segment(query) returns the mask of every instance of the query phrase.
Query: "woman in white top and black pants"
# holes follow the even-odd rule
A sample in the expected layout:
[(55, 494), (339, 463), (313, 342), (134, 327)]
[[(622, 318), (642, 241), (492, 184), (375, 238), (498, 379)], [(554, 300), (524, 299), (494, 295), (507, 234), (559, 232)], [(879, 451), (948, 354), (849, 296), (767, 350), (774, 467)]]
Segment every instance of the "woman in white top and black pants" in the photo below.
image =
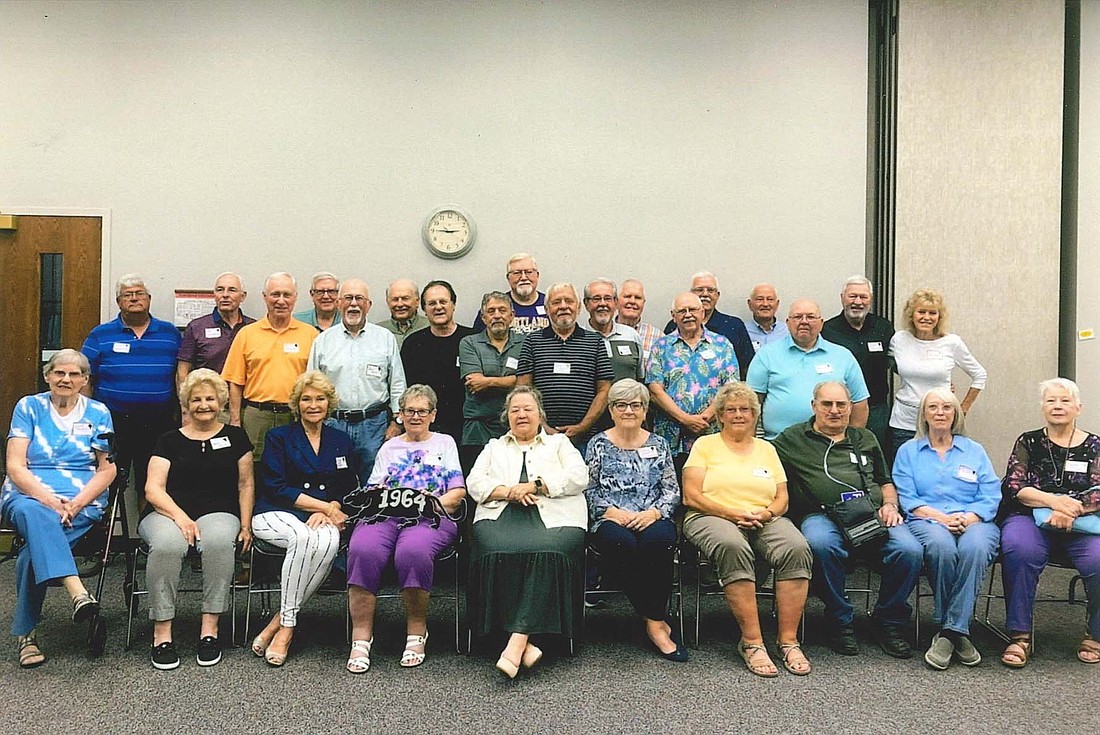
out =
[(910, 296), (904, 308), (906, 330), (896, 332), (890, 343), (889, 352), (900, 379), (900, 386), (895, 396), (889, 424), (891, 441), (889, 456), (891, 464), (896, 451), (902, 444), (915, 436), (920, 401), (928, 390), (938, 387), (951, 388), (951, 371), (957, 366), (971, 378), (971, 384), (961, 403), (963, 413), (967, 413), (985, 385), (987, 373), (983, 366), (976, 360), (960, 337), (947, 331), (947, 311), (942, 294), (932, 289), (919, 289)]

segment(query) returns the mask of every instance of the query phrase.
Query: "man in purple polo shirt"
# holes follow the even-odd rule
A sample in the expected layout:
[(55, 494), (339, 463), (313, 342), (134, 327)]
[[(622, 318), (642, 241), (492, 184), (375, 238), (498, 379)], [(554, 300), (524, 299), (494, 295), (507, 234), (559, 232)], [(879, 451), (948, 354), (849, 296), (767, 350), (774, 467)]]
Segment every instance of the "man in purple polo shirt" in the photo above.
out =
[(220, 374), (233, 340), (242, 327), (256, 320), (243, 314), (240, 307), (247, 295), (240, 275), (227, 271), (216, 278), (214, 289), (216, 307), (211, 313), (192, 320), (184, 330), (177, 357), (176, 376), (177, 384), (181, 383), (191, 371), (201, 368), (208, 368)]
[(150, 314), (151, 296), (140, 274), (126, 274), (116, 283), (116, 302), (120, 310), (118, 317), (92, 329), (80, 350), (90, 361), (91, 379), (82, 391), (106, 405), (112, 413), (117, 445), (117, 466), (126, 470), (133, 464), (134, 486), (139, 498), (143, 498), (148, 462), (158, 437), (177, 426), (176, 359), (181, 341), (180, 333), (170, 322), (154, 318)]

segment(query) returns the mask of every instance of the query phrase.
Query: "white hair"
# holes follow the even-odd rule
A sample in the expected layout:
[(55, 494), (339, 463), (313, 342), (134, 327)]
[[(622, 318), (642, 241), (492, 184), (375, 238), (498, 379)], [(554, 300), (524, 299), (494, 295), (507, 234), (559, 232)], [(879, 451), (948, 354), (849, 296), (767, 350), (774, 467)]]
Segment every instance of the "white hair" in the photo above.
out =
[(856, 285), (861, 286), (865, 286), (873, 296), (873, 284), (869, 279), (862, 275), (857, 274), (850, 277), (845, 281), (842, 290), (842, 294), (846, 291), (848, 287)]
[(217, 275), (214, 282), (215, 284), (224, 277), (231, 276), (237, 280), (241, 290), (244, 291), (246, 290), (243, 282), (243, 279), (238, 273), (230, 271), (226, 271)]
[(1079, 405), (1081, 402), (1080, 390), (1078, 386), (1074, 381), (1060, 377), (1057, 377), (1042, 381), (1039, 385), (1040, 398), (1044, 400), (1048, 392), (1057, 388), (1061, 388), (1070, 394), (1075, 403)]
[(122, 292), (124, 289), (136, 286), (140, 286), (149, 291), (142, 275), (135, 273), (129, 273), (121, 276), (116, 283), (116, 300), (121, 297)]
[(336, 281), (338, 288), (340, 284), (340, 279), (330, 272), (324, 271), (313, 274), (311, 281), (311, 289), (316, 287), (317, 281), (329, 279), (335, 281)]
[(270, 280), (277, 278), (286, 278), (290, 280), (296, 293), (298, 289), (296, 279), (289, 273), (284, 271), (282, 272), (276, 272), (272, 273), (265, 279), (263, 289), (264, 294), (268, 291)]

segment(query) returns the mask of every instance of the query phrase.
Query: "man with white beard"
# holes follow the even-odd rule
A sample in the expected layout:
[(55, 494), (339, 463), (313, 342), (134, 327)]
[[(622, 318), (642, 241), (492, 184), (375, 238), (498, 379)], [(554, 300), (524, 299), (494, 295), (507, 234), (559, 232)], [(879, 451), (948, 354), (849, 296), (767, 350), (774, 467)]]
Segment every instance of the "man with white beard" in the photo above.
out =
[[(516, 253), (507, 260), (506, 275), (510, 291), (509, 295), (514, 315), (511, 330), (521, 337), (545, 328), (550, 325), (545, 302), (545, 294), (537, 290), (540, 274), (534, 257), (527, 253)], [(479, 332), (486, 328), (480, 312), (474, 318), (473, 328)]]
[(644, 363), (642, 359), (642, 339), (639, 333), (632, 327), (616, 322), (615, 318), (619, 307), (618, 291), (614, 282), (605, 278), (598, 278), (589, 283), (584, 289), (583, 303), (589, 315), (588, 327), (603, 337), (614, 373), (614, 381), (629, 378), (644, 382)]

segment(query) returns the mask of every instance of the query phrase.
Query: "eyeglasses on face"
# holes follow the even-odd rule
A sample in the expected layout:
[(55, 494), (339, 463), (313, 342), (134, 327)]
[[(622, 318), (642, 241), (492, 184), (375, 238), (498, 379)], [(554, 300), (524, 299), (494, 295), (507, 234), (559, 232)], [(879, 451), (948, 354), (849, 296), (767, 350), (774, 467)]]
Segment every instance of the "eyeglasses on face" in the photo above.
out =
[(616, 401), (611, 404), (612, 408), (619, 411), (624, 411), (628, 409), (634, 412), (639, 412), (644, 409), (644, 404), (640, 401), (624, 402), (626, 401)]
[(338, 294), (338, 289), (332, 288), (327, 288), (325, 289), (311, 289), (310, 292), (311, 295), (320, 296), (320, 295), (327, 296), (334, 296)]
[(346, 303), (368, 302), (369, 298), (365, 295), (351, 294), (346, 294), (340, 298)]
[(425, 418), (431, 414), (434, 409), (411, 409), (405, 408), (400, 410), (404, 416), (411, 417)]
[(533, 269), (517, 269), (508, 271), (507, 275), (510, 277), (524, 276), (529, 278), (537, 274), (539, 270), (531, 268)]
[(138, 290), (136, 291), (132, 291), (124, 292), (119, 295), (119, 299), (123, 300), (136, 299), (143, 299), (150, 294), (144, 290)]

